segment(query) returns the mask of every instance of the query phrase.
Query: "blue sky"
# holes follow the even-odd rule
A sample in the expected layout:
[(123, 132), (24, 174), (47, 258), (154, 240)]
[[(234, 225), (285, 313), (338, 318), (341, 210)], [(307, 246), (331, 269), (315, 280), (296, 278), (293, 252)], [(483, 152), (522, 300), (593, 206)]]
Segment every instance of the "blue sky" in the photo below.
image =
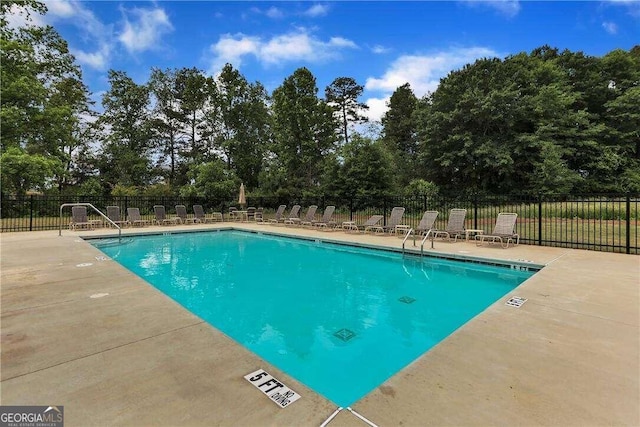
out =
[(250, 81), (259, 80), (271, 91), (296, 69), (305, 65), (316, 77), (320, 96), (333, 79), (344, 76), (353, 78), (366, 87), (361, 100), (370, 105), (370, 119), (380, 119), (390, 94), (400, 85), (409, 82), (418, 97), (437, 88), (438, 81), (449, 72), (482, 57), (503, 57), (545, 45), (600, 56), (616, 48), (629, 49), (640, 42), (640, 0), (540, 2), (511, 0), (501, 1), (324, 2), (116, 1), (47, 0), (49, 12), (36, 23), (52, 24), (67, 41), (83, 71), (84, 79), (97, 101), (108, 86), (106, 76), (109, 69), (124, 70), (138, 83), (146, 82), (152, 67), (165, 68), (196, 67), (212, 75), (229, 61)]

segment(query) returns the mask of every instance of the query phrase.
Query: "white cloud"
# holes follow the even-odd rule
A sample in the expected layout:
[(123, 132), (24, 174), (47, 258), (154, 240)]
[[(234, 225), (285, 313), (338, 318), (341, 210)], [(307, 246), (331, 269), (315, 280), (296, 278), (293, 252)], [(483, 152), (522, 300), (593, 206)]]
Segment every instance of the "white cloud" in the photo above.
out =
[(275, 36), (270, 39), (266, 40), (256, 36), (249, 36), (241, 33), (233, 35), (229, 34), (222, 35), (217, 42), (209, 48), (215, 56), (212, 61), (212, 73), (228, 62), (239, 68), (244, 57), (252, 56), (264, 65), (278, 64), (283, 62), (296, 61), (320, 62), (339, 57), (341, 49), (358, 48), (353, 41), (340, 37), (333, 37), (326, 41), (321, 40), (309, 33), (304, 29), (299, 29), (285, 34)]
[(387, 96), (382, 98), (374, 98), (376, 97), (368, 98), (365, 103), (370, 108), (364, 112), (370, 121), (380, 121), (382, 117), (388, 109), (388, 103), (391, 96)]
[[(128, 12), (123, 9), (124, 17), (124, 28), (118, 38), (128, 51), (133, 53), (155, 48), (159, 45), (161, 37), (174, 29), (165, 11), (159, 8), (149, 9), (134, 8)], [(128, 15), (129, 13), (136, 19), (130, 20)]]
[(58, 17), (63, 18), (68, 18), (73, 16), (77, 14), (77, 10), (79, 5), (75, 4), (75, 6), (71, 1), (63, 0), (48, 0), (44, 2), (48, 10), (48, 14)]
[(498, 53), (490, 49), (478, 47), (458, 48), (429, 55), (407, 55), (401, 56), (395, 60), (381, 77), (368, 77), (364, 86), (366, 91), (383, 93), (383, 97), (373, 97), (366, 101), (370, 107), (369, 116), (371, 120), (379, 120), (386, 109), (386, 103), (382, 109), (382, 102), (388, 100), (390, 94), (403, 84), (408, 83), (417, 97), (421, 97), (436, 90), (441, 78), (446, 76), (450, 71), (459, 68), (480, 58), (487, 57), (501, 57)]
[(340, 37), (332, 37), (329, 42), (329, 44), (333, 46), (340, 47), (357, 48), (358, 46), (353, 41)]
[(108, 44), (102, 44), (97, 51), (93, 52), (86, 52), (82, 50), (78, 49), (74, 49), (72, 52), (80, 64), (83, 64), (94, 69), (99, 70), (106, 70), (109, 66), (109, 62), (111, 55), (111, 50)]
[(72, 42), (69, 43), (70, 50), (80, 64), (88, 67), (102, 70), (108, 68), (113, 44), (113, 34), (110, 26), (104, 25), (90, 10), (86, 8), (82, 2), (75, 0), (46, 0), (45, 4), (48, 10), (44, 17), (38, 14), (30, 14), (34, 24), (41, 26), (58, 22), (67, 22), (79, 29), (86, 44), (96, 45), (96, 52), (89, 52), (80, 48)]
[(521, 6), (519, 0), (464, 0), (464, 3), (471, 6), (489, 7), (510, 18), (516, 16), (520, 12)]
[(232, 63), (236, 67), (240, 67), (242, 61), (242, 57), (246, 55), (255, 55), (259, 51), (260, 39), (256, 37), (251, 37), (242, 35), (238, 35), (235, 37), (227, 34), (222, 36), (216, 44), (211, 46), (211, 51), (215, 53), (216, 57), (212, 65), (212, 69), (218, 70), (227, 63)]
[[(249, 9), (249, 11), (255, 14), (263, 14), (268, 17), (274, 19), (279, 19), (285, 16), (284, 12), (280, 9), (274, 6), (273, 6), (268, 9), (263, 11), (263, 10), (259, 8), (254, 6)], [(243, 19), (248, 19), (247, 14), (242, 13)]]
[(375, 45), (369, 49), (375, 54), (382, 54), (390, 52), (391, 48), (387, 48), (381, 45)]
[(268, 9), (264, 14), (270, 18), (277, 19), (284, 17), (284, 13), (279, 9), (276, 7), (272, 6), (272, 7)]
[(616, 24), (612, 22), (603, 22), (602, 25), (606, 32), (610, 34), (616, 34), (618, 30), (618, 28)]
[(315, 4), (305, 11), (304, 10), (303, 15), (311, 17), (319, 17), (327, 15), (329, 11), (329, 6), (327, 5), (319, 4)]

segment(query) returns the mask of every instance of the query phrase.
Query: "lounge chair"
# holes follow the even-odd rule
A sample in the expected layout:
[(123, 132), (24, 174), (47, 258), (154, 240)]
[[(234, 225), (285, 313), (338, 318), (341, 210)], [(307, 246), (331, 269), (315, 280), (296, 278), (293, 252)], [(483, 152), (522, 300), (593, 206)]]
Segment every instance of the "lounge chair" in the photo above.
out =
[(352, 221), (348, 221), (341, 223), (343, 224), (339, 227), (348, 232), (351, 231), (358, 233), (361, 229), (366, 230), (372, 227), (377, 225), (384, 217), (383, 215), (372, 215), (366, 222), (360, 225), (356, 224), (356, 222)]
[(436, 220), (439, 213), (438, 211), (425, 211), (421, 220), (418, 225), (414, 230), (415, 234), (426, 235), (429, 231), (434, 229), (434, 225)]
[(93, 225), (88, 219), (87, 214), (87, 210), (86, 206), (72, 206), (72, 218), (69, 224), (69, 230), (75, 230), (78, 228), (86, 227), (85, 228), (93, 229)]
[(500, 241), (501, 246), (504, 248), (508, 248), (510, 243), (515, 243), (515, 245), (519, 245), (519, 235), (515, 232), (515, 228), (517, 217), (517, 213), (499, 213), (496, 222), (493, 232), (490, 234), (484, 234), (476, 236), (477, 245), (479, 246), (486, 242), (489, 243), (493, 243)]
[(130, 223), (134, 226), (138, 225), (142, 226), (149, 225), (150, 221), (145, 219), (142, 219), (140, 213), (139, 208), (134, 208), (131, 207), (127, 208), (127, 218)]
[(172, 225), (176, 225), (180, 218), (176, 217), (169, 218), (166, 216), (165, 207), (162, 205), (154, 205), (155, 222), (159, 225), (163, 225), (167, 224)]
[(120, 207), (118, 206), (107, 206), (107, 217), (115, 224), (121, 227), (125, 227), (129, 225), (131, 223), (127, 220), (123, 220), (121, 217), (120, 212)]
[(326, 229), (330, 226), (335, 226), (336, 222), (331, 220), (335, 211), (335, 206), (331, 205), (326, 207), (323, 214), (322, 218), (320, 220), (316, 221), (312, 219), (311, 221), (303, 221), (301, 225), (304, 226), (315, 226)]
[[(365, 228), (364, 232), (372, 231), (374, 234), (389, 232), (389, 233), (396, 232), (396, 227), (399, 226), (405, 211), (405, 207), (393, 207), (388, 223), (385, 225), (378, 224), (370, 226)], [(406, 227), (403, 227), (404, 230)]]
[(301, 207), (300, 205), (294, 205), (291, 209), (288, 218), (284, 219), (282, 222), (286, 224), (288, 221), (290, 222), (299, 220), (299, 214)]
[(206, 223), (209, 222), (218, 222), (223, 220), (222, 213), (218, 212), (214, 212), (214, 213), (208, 216), (204, 211), (202, 205), (193, 205), (194, 217), (194, 222)]
[[(284, 223), (286, 220), (290, 220), (293, 218), (298, 218), (299, 213), (300, 209), (300, 205), (294, 205), (291, 209), (289, 214), (284, 216), (284, 212), (279, 219), (271, 219), (270, 222), (276, 224), (280, 223)], [(277, 216), (277, 211), (276, 214)]]
[(307, 210), (306, 214), (304, 218), (305, 219), (297, 218), (289, 218), (283, 222), (287, 225), (302, 225), (303, 222), (310, 223), (315, 217), (316, 212), (318, 207), (317, 205), (311, 205)]
[(256, 209), (255, 207), (248, 207), (246, 213), (247, 211), (246, 215), (247, 221), (255, 221)]
[(254, 218), (255, 222), (264, 222), (264, 218), (263, 213), (264, 215), (264, 209), (261, 207), (260, 207), (256, 209)]
[(434, 238), (439, 237), (446, 238), (449, 242), (453, 236), (455, 243), (458, 237), (462, 237), (465, 233), (465, 227), (466, 209), (451, 209), (450, 212), (448, 222), (445, 230), (437, 230), (433, 232)]
[(286, 210), (286, 205), (280, 205), (275, 213), (275, 214), (274, 218), (270, 218), (269, 221), (269, 223), (277, 223), (281, 221), (284, 213), (285, 208)]
[(177, 217), (182, 224), (186, 224), (188, 222), (194, 223), (199, 220), (198, 219), (194, 217), (195, 218), (188, 218), (186, 207), (185, 205), (176, 205), (175, 208)]

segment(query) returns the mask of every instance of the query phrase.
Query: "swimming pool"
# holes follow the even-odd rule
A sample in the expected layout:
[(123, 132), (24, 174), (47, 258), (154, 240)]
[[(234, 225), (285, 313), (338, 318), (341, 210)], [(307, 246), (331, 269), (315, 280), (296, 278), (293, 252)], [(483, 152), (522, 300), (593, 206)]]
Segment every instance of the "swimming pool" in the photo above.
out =
[(348, 407), (428, 350), (498, 299), (508, 293), (535, 272), (432, 258), (404, 257), (399, 253), (238, 231), (187, 233), (136, 237), (123, 245), (102, 245), (100, 241), (94, 242), (104, 253), (141, 277), (192, 312), (258, 355), (340, 406)]

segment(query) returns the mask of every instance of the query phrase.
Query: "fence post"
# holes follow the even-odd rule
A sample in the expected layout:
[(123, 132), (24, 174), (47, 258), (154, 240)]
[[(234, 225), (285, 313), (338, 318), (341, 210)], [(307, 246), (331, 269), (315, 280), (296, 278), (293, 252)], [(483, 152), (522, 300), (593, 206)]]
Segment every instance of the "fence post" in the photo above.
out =
[(386, 216), (388, 205), (387, 201), (387, 197), (385, 196), (383, 199), (383, 225), (386, 226), (387, 224)]
[(630, 194), (628, 193), (626, 196), (626, 253), (629, 254), (631, 253), (630, 249), (631, 249), (631, 208)]
[[(29, 231), (33, 231), (33, 195), (30, 195), (30, 220)], [(627, 241), (629, 241), (628, 239)]]
[(476, 192), (473, 196), (474, 219), (474, 224), (473, 228), (476, 229), (478, 229), (478, 196)]
[(542, 247), (542, 195), (539, 195), (538, 198), (538, 245)]
[(348, 220), (353, 221), (353, 196), (351, 196), (349, 200), (349, 201), (350, 219)]

